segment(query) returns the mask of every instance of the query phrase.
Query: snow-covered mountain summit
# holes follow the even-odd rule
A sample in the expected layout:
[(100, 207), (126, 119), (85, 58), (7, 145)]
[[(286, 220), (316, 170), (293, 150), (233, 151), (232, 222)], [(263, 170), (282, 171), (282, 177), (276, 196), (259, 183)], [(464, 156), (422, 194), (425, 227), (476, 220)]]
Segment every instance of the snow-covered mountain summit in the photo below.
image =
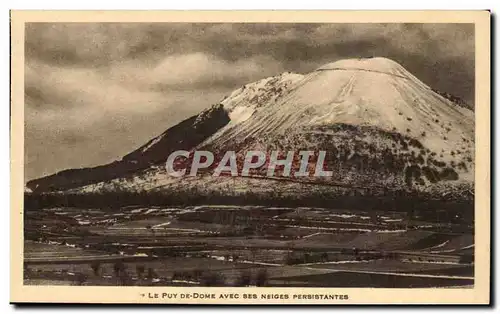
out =
[(328, 152), (327, 166), (335, 172), (330, 182), (367, 186), (376, 185), (392, 188), (419, 189), (432, 189), (445, 183), (472, 183), (474, 174), (474, 112), (439, 95), (397, 63), (387, 58), (344, 59), (327, 64), (305, 75), (285, 73), (248, 84), (236, 90), (216, 104), (171, 128), (115, 163), (89, 169), (70, 170), (29, 182), (28, 186), (34, 190), (107, 191), (117, 189), (134, 190), (178, 187), (183, 185), (216, 184), (206, 178), (193, 178), (181, 184), (176, 179), (167, 178), (161, 165), (172, 151), (202, 149), (220, 153), (231, 149), (242, 155), (249, 150), (324, 150)]

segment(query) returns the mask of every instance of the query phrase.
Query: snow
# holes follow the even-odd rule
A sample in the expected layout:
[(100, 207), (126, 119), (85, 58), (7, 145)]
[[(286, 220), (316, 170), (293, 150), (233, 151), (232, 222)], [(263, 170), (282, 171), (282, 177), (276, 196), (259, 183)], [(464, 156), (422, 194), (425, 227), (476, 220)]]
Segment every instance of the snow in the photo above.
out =
[(258, 262), (246, 260), (238, 260), (239, 263), (252, 264), (256, 265), (271, 266), (283, 266), (282, 264), (270, 263), (262, 262)]
[(338, 228), (318, 227), (313, 227), (298, 225), (285, 225), (282, 227), (291, 228), (309, 229), (318, 230), (326, 230), (337, 231), (356, 232), (369, 232), (373, 231), (371, 229), (353, 228)]
[(429, 249), (433, 249), (443, 247), (450, 242), (448, 241), (450, 240), (447, 240), (442, 243), (429, 248)]
[(372, 261), (366, 260), (359, 260), (361, 261), (353, 260), (345, 260), (343, 261), (336, 261), (322, 262), (310, 263), (300, 264), (300, 266), (315, 265), (321, 265), (338, 264), (351, 264), (368, 263)]
[(412, 261), (407, 260), (403, 262), (418, 264), (435, 264), (452, 265), (459, 265), (461, 264), (457, 262), (453, 262), (437, 261), (422, 261), (410, 260)]
[(325, 234), (326, 233), (317, 232), (319, 233), (315, 233), (304, 236), (301, 238), (307, 238), (319, 235)]
[[(248, 84), (234, 91), (215, 106), (223, 106), (231, 121), (195, 148), (206, 147), (227, 150), (226, 143), (241, 142), (248, 138), (258, 138), (260, 142), (239, 149), (242, 151), (264, 147), (279, 136), (293, 134), (304, 134), (304, 129), (311, 130), (311, 135), (320, 132), (318, 128), (335, 124), (347, 124), (359, 126), (370, 126), (390, 132), (396, 132), (419, 140), (426, 149), (444, 157), (435, 158), (448, 164), (453, 161), (456, 165), (467, 157), (474, 157), (474, 115), (472, 111), (456, 105), (442, 97), (396, 62), (386, 58), (348, 59), (329, 63), (308, 74), (285, 73)], [(185, 179), (181, 181), (168, 175), (162, 167), (152, 167), (128, 180), (121, 178), (89, 185), (73, 190), (79, 193), (111, 191), (117, 188), (134, 191), (151, 190), (173, 186), (177, 188), (203, 183), (204, 178)], [(461, 181), (470, 182), (474, 179), (474, 165), (472, 161), (465, 164), (468, 170), (458, 170)], [(314, 145), (316, 136), (309, 140), (301, 139), (289, 145), (297, 147), (308, 145)], [(144, 152), (156, 145), (164, 135), (163, 134), (151, 141), (143, 148)], [(241, 186), (233, 187), (236, 192), (243, 192), (251, 188), (242, 179)], [(451, 154), (459, 148), (461, 149), (461, 154)], [(334, 136), (330, 131), (320, 131)]]
[(182, 280), (172, 280), (172, 282), (177, 283), (195, 284), (200, 284), (200, 283), (196, 281)]
[[(424, 274), (418, 273), (404, 273), (385, 271), (380, 271), (358, 270), (354, 270), (342, 269), (342, 272), (358, 273), (369, 274), (377, 274), (397, 276), (406, 277), (411, 277), (432, 278), (455, 279), (474, 279), (474, 277), (462, 276), (437, 275)], [(305, 267), (306, 269), (321, 270), (322, 270), (322, 268), (313, 268)], [(325, 270), (332, 270), (330, 269), (323, 269)]]
[(375, 233), (404, 233), (408, 231), (405, 229), (404, 229), (388, 230), (390, 229), (386, 230), (376, 230)]
[(346, 59), (345, 59), (330, 63), (324, 65), (317, 69), (317, 71), (326, 70), (343, 70), (366, 71), (386, 74), (391, 75), (395, 75), (402, 78), (409, 79), (407, 72), (403, 67), (394, 61), (387, 58), (379, 57), (375, 58)]
[(329, 216), (333, 217), (337, 217), (345, 219), (353, 218), (357, 218), (365, 220), (367, 220), (371, 218), (367, 216), (363, 216), (352, 214), (329, 214)]
[(152, 147), (158, 143), (165, 135), (165, 133), (164, 133), (150, 141), (142, 150), (143, 153), (147, 151)]
[(236, 90), (221, 102), (230, 117), (230, 122), (202, 144), (203, 145), (222, 139), (225, 140), (231, 138), (226, 136), (226, 132), (232, 133), (234, 131), (238, 132), (237, 127), (247, 121), (258, 112), (265, 112), (267, 108), (272, 107), (298, 84), (302, 80), (304, 76), (300, 74), (286, 72), (274, 77), (269, 77), (246, 85)]
[[(281, 98), (272, 98), (265, 104), (253, 101), (256, 95), (260, 96), (258, 87), (270, 83), (269, 79), (250, 84), (243, 90), (239, 90), (223, 101), (224, 107), (234, 114), (235, 122), (221, 129), (203, 144), (219, 147), (232, 140), (240, 141), (249, 137), (268, 139), (299, 130), (304, 127), (314, 127), (341, 123), (355, 125), (373, 126), (388, 131), (394, 131), (417, 139), (427, 148), (434, 152), (439, 153), (444, 150), (441, 160), (458, 164), (464, 156), (473, 156), (474, 128), (474, 115), (472, 111), (458, 106), (440, 96), (394, 61), (383, 58), (341, 60), (324, 66), (302, 77), (290, 85)], [(468, 164), (469, 171), (459, 174), (466, 180), (473, 180), (473, 168)], [(459, 155), (452, 156), (451, 152), (463, 146), (467, 148)], [(469, 145), (464, 145), (464, 139)]]
[(467, 249), (472, 248), (476, 245), (472, 244), (461, 248), (460, 249), (460, 250), (464, 250)]
[(211, 255), (210, 258), (220, 261), (225, 261), (225, 257), (223, 256), (217, 256)]
[(255, 111), (255, 109), (250, 107), (243, 106), (239, 106), (232, 110), (229, 114), (229, 116), (232, 124), (238, 123), (248, 120)]
[(404, 219), (401, 218), (399, 219), (383, 219), (385, 223), (386, 222), (400, 222)]
[(165, 222), (165, 223), (158, 224), (152, 227), (152, 229), (155, 229), (167, 226), (171, 224), (170, 220), (169, 222)]

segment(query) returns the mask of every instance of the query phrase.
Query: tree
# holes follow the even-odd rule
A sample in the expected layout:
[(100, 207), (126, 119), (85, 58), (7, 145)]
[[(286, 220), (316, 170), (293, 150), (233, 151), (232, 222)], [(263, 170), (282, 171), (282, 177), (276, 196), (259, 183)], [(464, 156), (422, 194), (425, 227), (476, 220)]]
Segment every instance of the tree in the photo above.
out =
[(238, 286), (245, 287), (250, 285), (251, 283), (251, 273), (247, 270), (242, 272), (241, 272), (239, 277), (238, 277), (235, 285)]
[(250, 251), (252, 258), (252, 263), (255, 263), (256, 257), (258, 250), (255, 248), (251, 248)]
[(154, 236), (155, 232), (155, 231), (151, 225), (147, 225), (146, 228), (146, 229), (152, 233)]
[(100, 262), (96, 261), (95, 261), (91, 263), (91, 267), (95, 276), (99, 276), (100, 268)]
[(31, 275), (31, 271), (26, 262), (24, 262), (23, 265), (23, 272), (25, 279), (30, 273)]
[(150, 280), (154, 279), (156, 276), (156, 274), (153, 268), (149, 267), (148, 269), (147, 278)]
[(304, 263), (308, 263), (311, 259), (311, 257), (309, 253), (304, 253), (303, 258)]
[(129, 285), (131, 285), (131, 279), (129, 275), (126, 271), (122, 271), (119, 277), (120, 281), (120, 284), (124, 286)]
[(208, 273), (204, 275), (201, 281), (202, 286), (224, 286), (225, 282), (225, 280), (224, 276), (220, 273)]
[(86, 282), (87, 278), (84, 273), (78, 273), (76, 276), (76, 284), (80, 286), (84, 284)]
[(180, 272), (174, 271), (172, 275), (171, 281), (172, 280), (177, 280), (181, 279)]
[(142, 279), (142, 277), (145, 271), (145, 266), (141, 264), (138, 264), (136, 267), (136, 272), (139, 279)]
[(469, 254), (470, 255), (462, 255), (460, 258), (459, 263), (470, 264), (472, 264), (474, 261), (474, 256)]
[(121, 261), (116, 261), (118, 262), (114, 263), (113, 268), (115, 276), (118, 277), (123, 273), (126, 271), (126, 265)]
[(256, 286), (260, 287), (265, 286), (267, 285), (268, 277), (268, 273), (266, 268), (263, 268), (259, 270), (256, 277)]
[(203, 275), (203, 270), (201, 269), (195, 269), (194, 271), (193, 269), (192, 275), (193, 279), (198, 281)]

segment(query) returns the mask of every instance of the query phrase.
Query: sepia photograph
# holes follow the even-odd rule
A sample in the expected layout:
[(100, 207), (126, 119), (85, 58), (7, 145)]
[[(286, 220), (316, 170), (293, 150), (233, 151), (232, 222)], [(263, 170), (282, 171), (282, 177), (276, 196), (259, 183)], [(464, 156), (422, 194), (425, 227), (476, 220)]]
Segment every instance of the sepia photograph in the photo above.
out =
[[(489, 72), (489, 46), (489, 37), (477, 31), (479, 21), (483, 31), (489, 32), (489, 11), (457, 15), (435, 12), (425, 21), (400, 14), (344, 15), (325, 12), (304, 20), (298, 12), (285, 21), (278, 13), (274, 22), (256, 13), (246, 20), (206, 13), (151, 19), (120, 18), (118, 12), (92, 16), (39, 12), (14, 14), (12, 34), (13, 72), (19, 79), (13, 87), (12, 112), (13, 146), (17, 167), (12, 163), (12, 176), (16, 176), (11, 234), (16, 231), (15, 263), (19, 270), (15, 285), (32, 293), (17, 297), (22, 301), (38, 300), (34, 292), (60, 288), (78, 294), (79, 287), (100, 287), (107, 302), (216, 303), (263, 303), (268, 302), (334, 304), (366, 301), (359, 287), (386, 294), (408, 291), (450, 295), (442, 300), (461, 302), (459, 295), (470, 296), (471, 303), (485, 302), (489, 297)], [(126, 302), (120, 294), (128, 286), (134, 298)], [(82, 299), (47, 295), (52, 302)]]

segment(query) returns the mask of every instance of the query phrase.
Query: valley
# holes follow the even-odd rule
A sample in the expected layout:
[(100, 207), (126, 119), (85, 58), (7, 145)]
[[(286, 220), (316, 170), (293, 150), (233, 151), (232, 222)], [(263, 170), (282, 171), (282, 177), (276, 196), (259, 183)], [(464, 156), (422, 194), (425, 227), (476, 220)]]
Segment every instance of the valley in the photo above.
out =
[(474, 249), (473, 228), (461, 222), (437, 221), (423, 214), (410, 217), (404, 212), (348, 210), (305, 207), (292, 208), (284, 207), (201, 205), (182, 207), (152, 207), (130, 206), (118, 210), (87, 208), (47, 208), (26, 211), (24, 250), (25, 254), (24, 275), (25, 284), (106, 285), (231, 286), (280, 286), (375, 287), (398, 288), (472, 286), (474, 281)]

